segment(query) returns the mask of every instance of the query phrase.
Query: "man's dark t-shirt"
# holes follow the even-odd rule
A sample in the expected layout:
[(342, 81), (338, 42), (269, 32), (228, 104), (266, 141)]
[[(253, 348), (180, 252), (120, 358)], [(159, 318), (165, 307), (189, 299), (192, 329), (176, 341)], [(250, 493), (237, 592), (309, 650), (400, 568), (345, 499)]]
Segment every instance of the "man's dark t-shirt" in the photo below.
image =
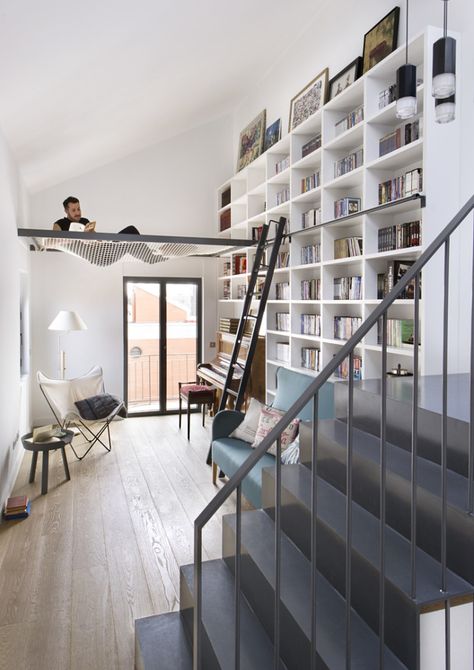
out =
[[(62, 218), (54, 223), (55, 227), (56, 225), (60, 227), (62, 231), (69, 231), (70, 224), (74, 222), (72, 221), (67, 218)], [(85, 225), (90, 222), (89, 221), (89, 220), (85, 218), (81, 217), (78, 223)]]

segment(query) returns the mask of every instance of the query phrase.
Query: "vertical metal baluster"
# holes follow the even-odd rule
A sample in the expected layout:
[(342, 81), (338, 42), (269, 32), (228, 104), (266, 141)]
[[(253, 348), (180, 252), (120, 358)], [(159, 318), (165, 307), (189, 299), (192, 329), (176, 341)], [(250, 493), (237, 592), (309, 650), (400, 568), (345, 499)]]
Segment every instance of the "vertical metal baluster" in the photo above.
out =
[(450, 631), (451, 625), (450, 608), (450, 604), (447, 599), (445, 602), (445, 652), (446, 656), (445, 661), (445, 670), (450, 670), (451, 666), (451, 648)]
[(281, 574), (281, 436), (277, 439), (276, 462), (275, 518), (275, 591), (274, 614), (274, 666), (275, 670), (279, 670), (280, 646), (280, 596)]
[(241, 536), (241, 484), (238, 484), (236, 491), (237, 496), (236, 505), (236, 525), (235, 548), (235, 636), (234, 640), (235, 662), (235, 670), (240, 670), (240, 637), (241, 629), (240, 625), (241, 619)]
[(195, 527), (194, 540), (194, 592), (195, 598), (193, 618), (193, 670), (201, 670), (201, 633), (202, 601), (202, 529)]
[(387, 394), (387, 312), (385, 311), (382, 316), (382, 349), (381, 394), (381, 422), (380, 445), (380, 476), (379, 509), (380, 521), (379, 530), (379, 666), (380, 670), (384, 669), (385, 648), (384, 635), (385, 613), (385, 528), (386, 506), (386, 446)]
[[(474, 509), (474, 482), (473, 484), (474, 476), (474, 289), (471, 292), (471, 336), (470, 359), (470, 412), (469, 435), (468, 477), (469, 478), (468, 489), (468, 512), (473, 515)], [(473, 234), (472, 267), (472, 279), (471, 286), (474, 286), (474, 232)]]
[(442, 406), (442, 424), (441, 447), (441, 464), (442, 474), (441, 478), (442, 498), (441, 523), (441, 591), (447, 592), (447, 548), (446, 544), (447, 508), (447, 397), (448, 353), (448, 318), (449, 312), (448, 308), (449, 298), (449, 262), (450, 242), (449, 237), (445, 243), (444, 270), (444, 288), (443, 311), (443, 341)]
[(353, 411), (354, 362), (353, 358), (354, 354), (352, 351), (349, 355), (348, 409), (347, 442), (346, 483), (346, 567), (345, 575), (346, 617), (346, 670), (350, 670), (351, 666), (351, 585), (352, 573), (351, 558), (352, 536), (352, 433)]
[(418, 273), (415, 278), (414, 313), (414, 348), (413, 371), (412, 421), (411, 460), (411, 534), (410, 541), (411, 585), (411, 598), (416, 599), (417, 580), (416, 571), (417, 525), (417, 445), (418, 423), (418, 413), (419, 355), (419, 343), (420, 339), (419, 330), (419, 307), (420, 277)]
[(313, 413), (312, 444), (312, 490), (311, 494), (312, 498), (311, 537), (311, 670), (316, 670), (317, 654), (317, 447), (318, 425), (318, 405), (319, 395), (317, 392), (313, 398)]

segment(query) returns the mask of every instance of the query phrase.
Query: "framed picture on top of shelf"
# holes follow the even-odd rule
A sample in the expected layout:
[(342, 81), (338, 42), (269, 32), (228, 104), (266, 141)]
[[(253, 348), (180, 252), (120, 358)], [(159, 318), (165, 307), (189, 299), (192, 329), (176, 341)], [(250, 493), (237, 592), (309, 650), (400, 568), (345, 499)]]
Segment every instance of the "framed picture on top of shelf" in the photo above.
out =
[(326, 68), (320, 73), (295, 96), (291, 100), (290, 104), (289, 127), (290, 132), (322, 107), (326, 101), (328, 88), (328, 68)]
[(239, 140), (239, 144), (237, 168), (237, 172), (247, 166), (261, 154), (263, 150), (266, 124), (266, 110), (263, 110), (258, 116), (241, 131)]
[(329, 81), (329, 100), (331, 100), (348, 87), (357, 79), (360, 77), (362, 70), (362, 58), (359, 56)]
[(281, 119), (278, 119), (267, 128), (265, 132), (264, 147), (264, 152), (267, 150), (281, 139)]
[(363, 59), (363, 73), (365, 73), (395, 50), (397, 46), (398, 31), (400, 8), (397, 6), (392, 10), (368, 31), (364, 36)]

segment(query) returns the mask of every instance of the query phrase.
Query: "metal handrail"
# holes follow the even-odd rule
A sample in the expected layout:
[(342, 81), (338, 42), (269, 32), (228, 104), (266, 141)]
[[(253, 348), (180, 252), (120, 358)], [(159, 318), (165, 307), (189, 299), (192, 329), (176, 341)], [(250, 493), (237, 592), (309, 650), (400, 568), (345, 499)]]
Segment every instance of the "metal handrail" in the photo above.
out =
[[(417, 290), (419, 287), (419, 275), (424, 266), (447, 241), (453, 233), (474, 208), (474, 194), (407, 271), (393, 289), (381, 302), (313, 381), (293, 404), (270, 432), (254, 450), (247, 459), (220, 490), (195, 520), (194, 529), (195, 567), (194, 650), (194, 668), (200, 668), (200, 634), (202, 603), (201, 582), (202, 544), (202, 529), (234, 491), (239, 487), (243, 480), (272, 444), (278, 440), (284, 430), (313, 398), (317, 403), (318, 392), (344, 360), (349, 356), (352, 361), (353, 351), (369, 331), (376, 325), (380, 318), (386, 315), (390, 307), (414, 278)], [(469, 473), (473, 471), (474, 447), (472, 439), (469, 448)], [(386, 344), (385, 337), (381, 353), (386, 354)], [(445, 583), (445, 560), (443, 560), (443, 584)], [(470, 489), (469, 500), (472, 500), (472, 481), (469, 482)], [(415, 334), (418, 341), (418, 326)], [(353, 379), (350, 373), (349, 382)], [(413, 300), (418, 308), (417, 300)], [(444, 317), (446, 322), (447, 316), (445, 312)]]

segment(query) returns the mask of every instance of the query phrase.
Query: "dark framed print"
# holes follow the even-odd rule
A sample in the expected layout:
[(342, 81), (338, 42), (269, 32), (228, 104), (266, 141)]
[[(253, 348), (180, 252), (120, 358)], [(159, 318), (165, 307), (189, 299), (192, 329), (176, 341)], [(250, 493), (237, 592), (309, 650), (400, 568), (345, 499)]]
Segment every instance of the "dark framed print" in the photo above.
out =
[(237, 168), (237, 172), (244, 168), (260, 155), (263, 151), (266, 121), (266, 110), (264, 110), (240, 133)]
[(348, 65), (329, 81), (329, 100), (331, 100), (353, 83), (357, 79), (360, 77), (362, 70), (362, 59), (359, 55), (355, 60)]
[(264, 143), (264, 152), (268, 150), (272, 146), (281, 139), (281, 119), (279, 119), (273, 123), (266, 129)]
[(289, 130), (290, 132), (322, 107), (326, 101), (328, 88), (328, 68), (326, 68), (319, 74), (296, 95), (292, 99), (290, 103)]
[(397, 48), (398, 31), (400, 8), (396, 7), (367, 32), (364, 37), (363, 60), (363, 73), (365, 73)]

